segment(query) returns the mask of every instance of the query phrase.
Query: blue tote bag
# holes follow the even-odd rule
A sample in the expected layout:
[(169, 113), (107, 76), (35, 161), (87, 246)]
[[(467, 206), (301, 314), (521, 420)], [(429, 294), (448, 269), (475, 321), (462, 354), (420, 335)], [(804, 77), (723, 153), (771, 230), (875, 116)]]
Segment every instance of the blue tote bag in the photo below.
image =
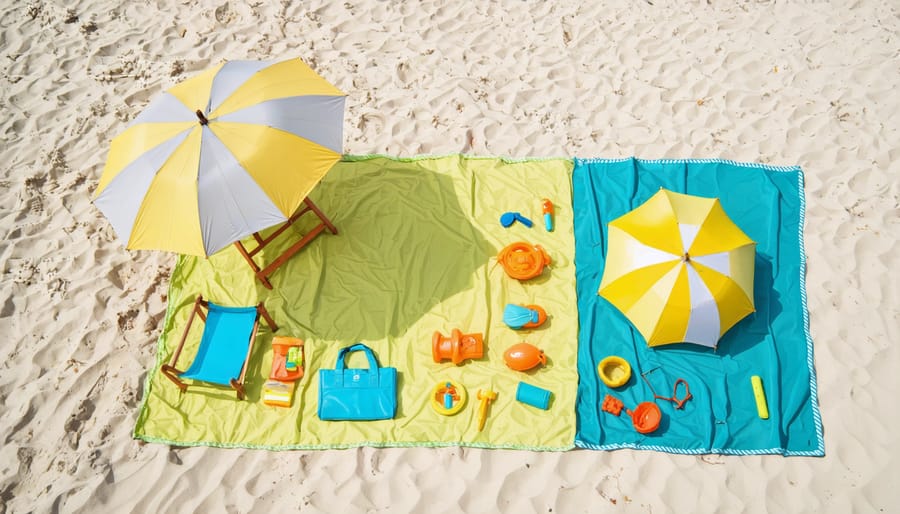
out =
[[(391, 419), (395, 416), (397, 407), (397, 369), (392, 367), (380, 367), (371, 349), (360, 343), (341, 349), (338, 354), (335, 369), (323, 369), (319, 371), (318, 414), (320, 419), (332, 421), (345, 420), (376, 420)], [(345, 368), (345, 357), (356, 350), (365, 352), (369, 365), (368, 369)]]

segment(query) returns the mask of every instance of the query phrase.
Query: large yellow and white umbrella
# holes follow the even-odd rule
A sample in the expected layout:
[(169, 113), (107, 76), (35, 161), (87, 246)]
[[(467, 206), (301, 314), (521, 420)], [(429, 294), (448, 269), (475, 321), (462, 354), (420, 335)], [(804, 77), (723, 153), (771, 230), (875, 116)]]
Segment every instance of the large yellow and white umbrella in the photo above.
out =
[(642, 205), (608, 224), (608, 251), (599, 293), (622, 312), (644, 337), (650, 347), (686, 341), (714, 348), (723, 334), (737, 322), (754, 311), (753, 292), (755, 243), (734, 224), (724, 211), (718, 199), (681, 194), (662, 189)]
[(123, 133), (114, 138), (94, 199), (128, 249), (157, 249), (204, 257), (253, 233), (288, 220), (317, 183), (341, 157), (344, 95), (297, 58), (279, 62), (229, 61), (178, 84), (154, 99)]

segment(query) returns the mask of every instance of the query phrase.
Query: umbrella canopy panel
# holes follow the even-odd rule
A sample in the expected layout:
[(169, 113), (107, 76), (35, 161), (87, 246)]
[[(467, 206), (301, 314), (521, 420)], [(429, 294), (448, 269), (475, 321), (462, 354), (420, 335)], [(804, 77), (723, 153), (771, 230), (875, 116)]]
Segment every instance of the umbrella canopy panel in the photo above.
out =
[(755, 243), (730, 220), (718, 200), (681, 194), (662, 189), (638, 208), (609, 223), (608, 254), (599, 293), (623, 313), (643, 336), (650, 346), (682, 342), (688, 342), (715, 347), (723, 334), (741, 319), (754, 311), (753, 290)]
[(344, 95), (298, 59), (279, 62), (229, 61), (176, 85), (157, 98), (114, 140), (94, 200), (129, 249), (159, 249), (194, 255), (208, 255), (253, 233), (287, 220), (317, 183), (341, 157)]

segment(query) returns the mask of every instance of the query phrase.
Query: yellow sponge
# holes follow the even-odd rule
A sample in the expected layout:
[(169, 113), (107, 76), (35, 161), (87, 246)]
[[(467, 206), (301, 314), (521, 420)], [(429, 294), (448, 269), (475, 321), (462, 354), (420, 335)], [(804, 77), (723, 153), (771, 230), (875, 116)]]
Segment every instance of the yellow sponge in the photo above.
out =
[(272, 406), (289, 407), (291, 406), (294, 390), (294, 386), (293, 382), (287, 383), (276, 381), (267, 381), (264, 386), (263, 399), (264, 404)]

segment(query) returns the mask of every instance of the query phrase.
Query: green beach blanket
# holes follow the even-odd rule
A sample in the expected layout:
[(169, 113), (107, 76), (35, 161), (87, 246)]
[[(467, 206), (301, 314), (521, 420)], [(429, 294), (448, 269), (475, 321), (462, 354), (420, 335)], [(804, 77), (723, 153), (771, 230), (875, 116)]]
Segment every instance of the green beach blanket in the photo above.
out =
[[(576, 446), (602, 450), (634, 448), (680, 453), (824, 455), (824, 442), (817, 398), (813, 353), (806, 302), (803, 236), (804, 199), (801, 169), (713, 160), (694, 160), (576, 159), (573, 180), (578, 307), (580, 316), (578, 418)], [(607, 251), (607, 224), (650, 198), (661, 187), (683, 193), (719, 198), (727, 214), (757, 245), (754, 291), (756, 312), (732, 327), (721, 339), (716, 350), (685, 344), (649, 348), (639, 333), (616, 308), (597, 294)], [(605, 394), (620, 398), (630, 409), (645, 401), (653, 401), (653, 392), (669, 397), (678, 378), (687, 380), (693, 397), (678, 410), (672, 402), (657, 400), (663, 416), (659, 429), (651, 434), (639, 435), (624, 412), (619, 418), (600, 410)], [(599, 378), (595, 367), (608, 354), (625, 358), (634, 370), (626, 386), (611, 390)], [(767, 398), (769, 419), (759, 419), (750, 380), (753, 375), (761, 376)]]
[[(339, 235), (323, 234), (270, 277), (276, 289), (265, 290), (233, 246), (207, 259), (180, 256), (171, 278), (167, 312), (159, 341), (157, 365), (151, 370), (135, 431), (137, 439), (173, 444), (276, 449), (335, 448), (362, 446), (466, 446), (564, 451), (574, 445), (577, 380), (577, 316), (570, 180), (572, 161), (560, 159), (516, 161), (458, 156), (405, 159), (371, 156), (345, 158), (326, 177), (310, 196), (338, 227)], [(184, 395), (158, 371), (172, 357), (197, 294), (225, 306), (249, 306), (263, 301), (280, 327), (276, 335), (262, 323), (246, 375), (247, 401), (238, 401), (231, 389), (193, 384)], [(359, 341), (372, 348), (383, 366), (397, 367), (399, 375), (398, 413), (394, 420), (363, 422), (324, 422), (315, 414), (319, 369), (333, 368), (339, 349)], [(273, 335), (295, 336), (305, 340), (305, 376), (299, 381), (291, 408), (266, 406), (262, 401), (262, 389), (270, 370)], [(523, 283), (508, 277), (495, 260), (501, 248), (518, 240), (542, 245), (554, 261), (542, 276)], [(485, 335), (485, 357), (459, 365), (432, 362), (431, 343), (435, 330), (448, 336), (453, 328)], [(455, 416), (441, 416), (431, 408), (429, 396), (436, 383), (454, 379), (468, 388), (468, 404)], [(551, 317), (547, 325), (531, 331), (515, 332), (502, 323), (506, 303), (542, 305)], [(547, 366), (526, 373), (509, 370), (501, 357), (508, 347), (525, 340), (544, 350), (549, 358)], [(547, 411), (515, 401), (515, 391), (520, 380), (552, 391), (553, 399)], [(497, 394), (483, 431), (478, 431), (478, 390), (492, 387)], [(541, 197), (551, 198), (556, 205), (557, 229), (548, 233), (541, 224)], [(182, 370), (196, 352), (203, 324), (192, 327), (179, 364)], [(518, 223), (503, 229), (498, 220), (505, 211), (518, 211), (536, 222), (532, 229)], [(268, 263), (297, 238), (284, 237), (257, 258)], [(350, 356), (349, 367), (366, 367), (363, 355)], [(294, 226), (300, 234), (313, 225), (310, 218)]]

